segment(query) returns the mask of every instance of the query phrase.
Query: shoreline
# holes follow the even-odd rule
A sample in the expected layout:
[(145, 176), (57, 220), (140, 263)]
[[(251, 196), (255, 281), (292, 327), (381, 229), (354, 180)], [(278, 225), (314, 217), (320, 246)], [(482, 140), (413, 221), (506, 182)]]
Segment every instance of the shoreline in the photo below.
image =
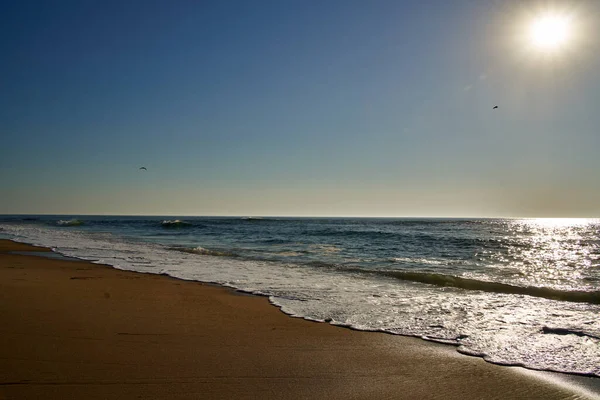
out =
[(584, 386), (586, 377), (560, 379), (553, 373), (490, 364), (478, 357), (468, 357), (455, 351), (454, 347), (403, 336), (354, 330), (287, 316), (261, 295), (235, 296), (235, 289), (158, 275), (125, 271), (85, 261), (10, 252), (53, 252), (48, 249), (2, 239), (0, 245), (1, 333), (6, 345), (1, 351), (0, 394), (10, 398), (47, 397), (128, 398), (139, 395), (155, 398), (230, 398), (305, 398), (468, 398), (593, 398), (594, 394)]

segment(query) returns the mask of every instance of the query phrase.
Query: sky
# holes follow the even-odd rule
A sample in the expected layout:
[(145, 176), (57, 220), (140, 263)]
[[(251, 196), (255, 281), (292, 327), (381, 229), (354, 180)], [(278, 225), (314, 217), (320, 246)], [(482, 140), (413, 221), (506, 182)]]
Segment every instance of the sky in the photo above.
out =
[[(112, 1), (2, 1), (0, 15), (0, 214), (220, 215), (446, 217), (600, 217), (600, 1), (431, 0), (425, 1), (284, 0), (262, 1)], [(526, 33), (537, 16), (547, 12), (570, 16), (570, 36), (558, 51), (535, 49)]]

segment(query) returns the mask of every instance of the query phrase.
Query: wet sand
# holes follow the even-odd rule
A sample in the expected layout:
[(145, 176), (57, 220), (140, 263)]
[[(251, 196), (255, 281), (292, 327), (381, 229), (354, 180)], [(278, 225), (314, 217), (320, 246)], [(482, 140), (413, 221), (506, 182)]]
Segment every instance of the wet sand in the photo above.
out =
[(355, 331), (287, 316), (262, 297), (238, 295), (230, 289), (154, 275), (123, 271), (91, 263), (15, 252), (49, 251), (0, 239), (0, 399), (107, 399), (230, 399), (569, 399), (586, 398), (577, 386), (567, 386), (545, 374), (489, 364), (481, 359), (458, 354), (453, 348), (416, 339), (379, 333)]

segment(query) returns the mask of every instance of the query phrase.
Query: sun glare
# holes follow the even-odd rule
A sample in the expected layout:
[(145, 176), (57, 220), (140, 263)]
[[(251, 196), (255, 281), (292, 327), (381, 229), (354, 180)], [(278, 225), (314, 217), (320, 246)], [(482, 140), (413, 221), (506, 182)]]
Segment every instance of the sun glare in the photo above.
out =
[(568, 41), (570, 34), (570, 25), (569, 20), (567, 17), (556, 14), (546, 14), (540, 16), (533, 21), (530, 27), (530, 38), (535, 47), (544, 51), (554, 51), (559, 49)]
[(597, 222), (595, 219), (585, 218), (535, 218), (533, 219), (527, 220), (527, 224), (543, 227), (549, 227), (558, 228), (580, 226), (591, 224)]

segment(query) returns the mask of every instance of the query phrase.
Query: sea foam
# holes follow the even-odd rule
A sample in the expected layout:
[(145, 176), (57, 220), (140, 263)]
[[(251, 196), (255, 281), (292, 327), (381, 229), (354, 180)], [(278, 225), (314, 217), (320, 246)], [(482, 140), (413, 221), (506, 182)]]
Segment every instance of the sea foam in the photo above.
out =
[(71, 219), (69, 220), (60, 220), (55, 223), (59, 226), (79, 226), (84, 225), (84, 222), (78, 219)]
[(184, 221), (177, 219), (173, 220), (164, 220), (161, 222), (161, 226), (165, 228), (178, 228), (191, 227), (192, 225), (190, 222)]

